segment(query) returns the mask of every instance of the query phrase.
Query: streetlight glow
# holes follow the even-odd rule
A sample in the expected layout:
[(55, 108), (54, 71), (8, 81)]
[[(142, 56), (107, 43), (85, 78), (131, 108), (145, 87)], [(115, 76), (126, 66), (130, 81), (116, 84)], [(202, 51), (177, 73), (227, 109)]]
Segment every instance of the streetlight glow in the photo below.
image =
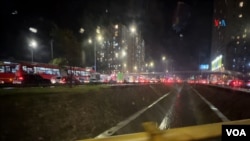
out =
[(164, 57), (163, 55), (162, 60), (165, 61), (166, 59), (165, 55)]
[(126, 55), (126, 51), (124, 50), (122, 50), (122, 57), (125, 57)]
[(131, 26), (131, 27), (130, 29), (133, 34), (134, 32), (135, 34), (136, 30), (135, 26)]
[(134, 70), (137, 70), (137, 66), (134, 66)]
[(83, 34), (85, 30), (82, 28), (80, 28), (79, 31), (80, 34)]
[(99, 35), (96, 37), (98, 41), (101, 41), (102, 40), (102, 36), (100, 35)]
[(154, 65), (154, 63), (152, 62), (150, 62), (150, 66), (153, 67)]
[(115, 29), (118, 29), (118, 24), (116, 24), (115, 27)]
[[(96, 72), (96, 43), (97, 41), (101, 42), (103, 39), (103, 37), (99, 34), (95, 37), (97, 38), (94, 38), (94, 69)], [(89, 44), (92, 44), (92, 39), (91, 38), (88, 40)], [(100, 33), (100, 29), (98, 27), (96, 31), (97, 31), (97, 33)]]
[(29, 30), (34, 33), (37, 33), (37, 29), (33, 27), (29, 27)]
[(30, 44), (28, 45), (31, 47), (35, 49), (37, 46), (37, 42), (35, 40), (31, 40)]
[(32, 60), (31, 60), (33, 63), (33, 51), (37, 46), (37, 42), (35, 40), (31, 40), (29, 44), (29, 45), (31, 48), (31, 52)]
[(92, 39), (89, 39), (88, 41), (91, 45), (92, 43)]

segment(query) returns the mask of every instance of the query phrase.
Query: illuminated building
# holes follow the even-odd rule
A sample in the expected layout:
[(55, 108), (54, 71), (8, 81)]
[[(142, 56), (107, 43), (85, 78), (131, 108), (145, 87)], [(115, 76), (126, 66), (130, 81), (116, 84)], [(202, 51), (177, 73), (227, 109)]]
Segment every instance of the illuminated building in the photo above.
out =
[(145, 55), (145, 52), (144, 41), (139, 33), (138, 28), (135, 33), (131, 33), (131, 32), (127, 26), (120, 24), (118, 24), (114, 25), (110, 25), (110, 26), (103, 29), (105, 35), (104, 36), (104, 40), (103, 42), (97, 50), (97, 67), (100, 73), (112, 73), (113, 71), (130, 72), (135, 72), (134, 67), (136, 65), (138, 69), (137, 72), (139, 71), (143, 71), (143, 67)]
[(250, 13), (249, 15), (250, 4), (248, 0), (214, 0), (214, 6), (213, 27), (212, 36), (211, 59), (211, 67), (212, 65), (212, 61), (216, 60), (222, 54), (222, 63), (218, 66), (214, 65), (216, 69), (212, 68), (213, 71), (223, 70), (234, 71), (244, 73), (248, 73), (250, 70)]

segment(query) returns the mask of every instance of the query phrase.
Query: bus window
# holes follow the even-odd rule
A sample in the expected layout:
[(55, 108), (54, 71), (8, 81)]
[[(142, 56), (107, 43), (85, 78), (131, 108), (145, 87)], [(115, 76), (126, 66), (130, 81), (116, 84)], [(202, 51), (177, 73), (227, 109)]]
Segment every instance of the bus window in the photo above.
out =
[(4, 66), (0, 66), (0, 73), (4, 73), (5, 71), (4, 70)]

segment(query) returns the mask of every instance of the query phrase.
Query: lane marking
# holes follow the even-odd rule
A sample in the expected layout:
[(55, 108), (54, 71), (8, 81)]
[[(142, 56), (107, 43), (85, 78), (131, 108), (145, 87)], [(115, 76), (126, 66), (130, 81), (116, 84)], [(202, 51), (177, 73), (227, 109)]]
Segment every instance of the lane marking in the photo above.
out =
[(110, 128), (110, 129), (107, 130), (95, 137), (96, 138), (101, 138), (108, 137), (112, 135), (120, 129), (127, 125), (129, 123), (133, 120), (140, 116), (143, 113), (147, 110), (154, 106), (156, 104), (164, 98), (168, 96), (171, 92), (171, 91), (158, 98), (158, 99), (148, 106), (137, 112), (125, 120), (120, 122), (115, 126)]
[[(160, 124), (159, 129), (162, 130), (169, 129), (170, 127), (171, 120), (170, 117), (172, 117), (173, 110), (174, 104), (171, 104), (171, 106), (168, 111), (165, 115), (161, 123)], [(183, 84), (180, 88), (180, 86), (176, 86), (177, 93), (180, 93), (183, 87)], [(176, 100), (176, 97), (175, 98)]]
[(199, 96), (200, 96), (201, 99), (207, 104), (208, 104), (208, 105), (212, 111), (213, 111), (217, 114), (218, 118), (219, 116), (220, 118), (223, 122), (228, 121), (230, 121), (220, 110), (207, 100), (202, 96), (200, 94), (197, 90), (192, 87), (191, 87), (195, 93)]
[(173, 105), (172, 103), (170, 108), (164, 117), (162, 121), (159, 126), (159, 129), (162, 130), (169, 129), (170, 128), (170, 124), (171, 122), (170, 118), (172, 115), (173, 109)]

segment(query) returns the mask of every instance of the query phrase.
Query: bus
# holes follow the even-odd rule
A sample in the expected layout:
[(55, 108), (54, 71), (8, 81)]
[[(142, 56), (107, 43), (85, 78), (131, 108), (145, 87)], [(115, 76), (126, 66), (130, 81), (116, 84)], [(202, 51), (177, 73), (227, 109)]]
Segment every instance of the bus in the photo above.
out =
[(16, 70), (16, 66), (17, 64), (9, 62), (4, 62), (0, 64), (0, 84), (12, 84), (15, 77)]
[(26, 81), (24, 81), (25, 77), (29, 77), (30, 79), (31, 75), (34, 78), (32, 75), (36, 75), (40, 79), (35, 81), (37, 81), (50, 80), (56, 77), (63, 77), (67, 79), (72, 79), (79, 82), (80, 83), (89, 83), (91, 74), (95, 72), (91, 67), (87, 67), (83, 68), (83, 67), (68, 66), (58, 67), (60, 66), (44, 63), (32, 62), (19, 61), (15, 61), (17, 62), (4, 62), (0, 63), (0, 84), (22, 84)]
[(42, 79), (47, 80), (51, 80), (52, 77), (60, 76), (61, 75), (60, 70), (58, 66), (44, 63), (37, 63), (23, 62), (19, 62), (16, 64), (16, 68), (15, 77), (13, 81), (13, 84), (23, 84), (24, 80), (24, 75), (39, 75)]
[(91, 76), (94, 72), (95, 71), (91, 68), (85, 67), (87, 68), (79, 67), (71, 66), (67, 66), (65, 67), (66, 73), (66, 74), (64, 75), (69, 76), (72, 74), (73, 79), (77, 80), (78, 81), (80, 82), (78, 83), (89, 83), (90, 81)]

